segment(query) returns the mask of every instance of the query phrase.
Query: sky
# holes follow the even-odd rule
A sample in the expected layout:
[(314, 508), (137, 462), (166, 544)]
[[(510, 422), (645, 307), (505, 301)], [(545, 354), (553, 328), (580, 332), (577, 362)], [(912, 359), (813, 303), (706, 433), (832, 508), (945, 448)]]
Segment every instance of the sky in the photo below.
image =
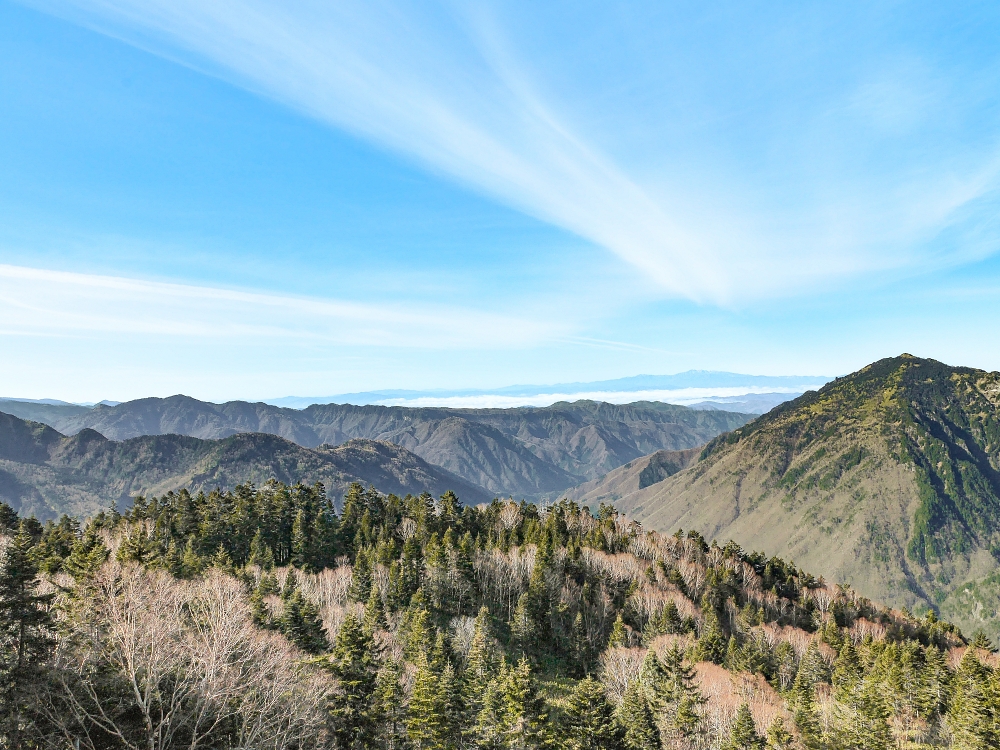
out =
[(985, 3), (470, 2), (196, 0), (0, 0), (0, 395), (85, 401), (185, 394), (210, 400), (332, 394), (383, 389), (495, 388), (512, 384), (581, 382), (700, 369), (771, 375), (837, 375), (903, 352), (986, 369), (1000, 369), (996, 323), (1000, 305), (1000, 108), (1000, 5)]

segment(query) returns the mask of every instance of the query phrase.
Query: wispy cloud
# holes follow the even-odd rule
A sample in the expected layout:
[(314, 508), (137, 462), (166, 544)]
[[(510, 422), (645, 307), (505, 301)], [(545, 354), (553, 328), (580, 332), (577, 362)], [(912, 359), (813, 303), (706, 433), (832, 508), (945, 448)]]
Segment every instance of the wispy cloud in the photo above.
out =
[[(977, 226), (976, 205), (995, 189), (998, 172), (995, 143), (984, 153), (989, 138), (924, 149), (913, 133), (955, 107), (945, 76), (938, 76), (931, 96), (912, 83), (926, 72), (927, 64), (893, 62), (887, 75), (876, 60), (871, 72), (858, 60), (856, 80), (841, 80), (830, 95), (806, 107), (803, 92), (791, 87), (762, 102), (725, 114), (735, 120), (727, 132), (695, 136), (709, 106), (673, 110), (674, 122), (663, 119), (668, 106), (645, 107), (649, 101), (682, 97), (687, 88), (658, 86), (647, 70), (674, 66), (669, 43), (657, 40), (662, 18), (631, 26), (638, 39), (572, 53), (606, 60), (615, 83), (570, 79), (563, 88), (579, 98), (608, 99), (600, 125), (583, 125), (578, 114), (585, 109), (551, 93), (557, 47), (546, 60), (528, 53), (527, 35), (560, 37), (560, 27), (525, 30), (545, 20), (530, 15), (516, 25), (488, 3), (348, 0), (332, 3), (235, 0), (41, 0), (34, 4), (237, 83), (401, 153), (480, 192), (572, 232), (617, 254), (669, 294), (716, 303), (799, 292), (822, 282), (891, 269), (919, 269), (996, 251), (995, 231), (966, 237), (965, 224)], [(728, 73), (770, 87), (772, 72), (749, 64)], [(585, 4), (564, 12), (588, 16), (595, 30), (612, 21), (598, 7)], [(645, 68), (630, 50), (652, 48), (665, 47)], [(662, 138), (629, 139), (639, 120), (643, 133), (662, 130)], [(943, 231), (959, 232), (950, 236), (945, 251), (933, 241)], [(608, 92), (625, 88), (641, 90), (630, 100)], [(745, 144), (735, 158), (726, 151), (742, 140)], [(768, 136), (755, 140), (748, 134), (769, 128)], [(723, 97), (727, 92), (718, 88), (703, 95)], [(710, 101), (716, 111), (725, 110), (726, 102)]]
[(374, 305), (268, 294), (245, 291), (0, 265), (0, 334), (40, 336), (106, 336), (110, 334), (189, 339), (222, 338), (263, 342), (279, 339), (328, 344), (435, 349), (494, 347), (530, 346), (561, 332), (543, 323), (436, 305), (408, 306)]

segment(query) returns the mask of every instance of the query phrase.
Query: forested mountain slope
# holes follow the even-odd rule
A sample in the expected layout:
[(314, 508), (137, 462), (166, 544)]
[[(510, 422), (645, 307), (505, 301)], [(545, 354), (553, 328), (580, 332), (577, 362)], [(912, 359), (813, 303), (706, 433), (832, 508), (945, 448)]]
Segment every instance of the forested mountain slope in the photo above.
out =
[(494, 493), (530, 497), (560, 491), (595, 478), (627, 462), (659, 449), (678, 450), (700, 446), (720, 433), (745, 424), (751, 415), (717, 411), (700, 411), (674, 405), (651, 402), (617, 405), (588, 401), (556, 404), (547, 408), (461, 409), (335, 405), (316, 405), (300, 410), (237, 401), (217, 405), (178, 395), (167, 399), (148, 398), (112, 406), (100, 405), (84, 413), (70, 413), (58, 418), (38, 418), (67, 435), (89, 427), (116, 441), (145, 435), (176, 434), (215, 440), (243, 432), (272, 433), (308, 448), (360, 438), (392, 442)]
[(500, 500), (478, 507), (461, 506), (454, 494), (399, 497), (352, 485), (339, 515), (320, 488), (273, 483), (199, 495), (183, 491), (138, 501), (125, 515), (101, 514), (83, 528), (70, 517), (42, 526), (0, 505), (0, 631), (21, 659), (11, 688), (0, 692), (0, 744), (61, 748), (69, 737), (85, 750), (139, 748), (421, 750), (868, 750), (994, 747), (1000, 700), (996, 654), (981, 635), (969, 644), (949, 623), (892, 610), (811, 575), (784, 560), (746, 551), (735, 544), (709, 545), (697, 534), (662, 536), (648, 532), (604, 505), (595, 517), (568, 500), (546, 507)]
[(490, 501), (491, 494), (391, 443), (356, 439), (339, 446), (321, 446), (310, 450), (273, 435), (246, 433), (219, 440), (208, 440), (176, 435), (145, 436), (122, 441), (112, 441), (87, 428), (68, 438), (47, 426), (0, 413), (0, 498), (25, 514), (34, 514), (43, 519), (66, 513), (88, 517), (113, 502), (128, 503), (135, 494), (160, 493), (183, 487), (206, 491), (250, 482), (263, 483), (272, 478), (282, 481), (323, 482), (335, 496), (340, 496), (353, 481), (390, 488), (399, 494), (456, 491), (473, 502)]
[(968, 630), (984, 626), (993, 636), (999, 634), (997, 574), (1000, 547), (1000, 375), (905, 355), (880, 361), (807, 394), (708, 444), (697, 464), (652, 486), (623, 493), (615, 501), (618, 507), (652, 528), (667, 530), (680, 526), (790, 557), (818, 573), (849, 584), (866, 595), (900, 606), (923, 608), (933, 606)]

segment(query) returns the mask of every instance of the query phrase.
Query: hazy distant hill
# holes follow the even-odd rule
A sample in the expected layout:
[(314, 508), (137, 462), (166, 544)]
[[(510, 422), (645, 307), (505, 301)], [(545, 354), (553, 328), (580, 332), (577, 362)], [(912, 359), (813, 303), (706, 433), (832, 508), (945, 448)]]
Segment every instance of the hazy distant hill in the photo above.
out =
[[(335, 405), (314, 405), (301, 410), (237, 401), (217, 405), (182, 396), (151, 398), (74, 412), (38, 414), (35, 418), (68, 435), (90, 428), (115, 441), (146, 435), (177, 434), (214, 440), (245, 432), (271, 433), (308, 448), (324, 444), (339, 444), (354, 438), (389, 441), (492, 492), (530, 497), (560, 491), (603, 474), (627, 462), (659, 449), (680, 450), (701, 445), (720, 433), (745, 424), (751, 415), (717, 411), (702, 411), (656, 402), (615, 405), (590, 401), (556, 404), (546, 408), (460, 409)], [(11, 402), (0, 403), (0, 410), (12, 409)]]
[(143, 436), (116, 443), (87, 428), (68, 438), (48, 426), (0, 413), (0, 498), (22, 512), (45, 518), (64, 512), (84, 516), (137, 494), (158, 494), (183, 487), (204, 491), (251, 481), (260, 484), (272, 478), (288, 483), (321, 481), (337, 501), (351, 482), (360, 481), (400, 495), (427, 491), (436, 497), (451, 488), (463, 501), (473, 504), (490, 500), (493, 495), (393, 444), (369, 440), (353, 440), (336, 447), (303, 448), (277, 436), (255, 433), (235, 435), (218, 441), (175, 435)]
[(832, 579), (850, 583), (866, 595), (912, 607), (933, 605), (970, 632), (983, 625), (995, 636), (1000, 634), (998, 575), (1000, 549), (1000, 375), (907, 356), (880, 361), (807, 394), (710, 443), (694, 466), (647, 487), (607, 484), (605, 493), (618, 507), (652, 528), (668, 531), (683, 527), (785, 556)]

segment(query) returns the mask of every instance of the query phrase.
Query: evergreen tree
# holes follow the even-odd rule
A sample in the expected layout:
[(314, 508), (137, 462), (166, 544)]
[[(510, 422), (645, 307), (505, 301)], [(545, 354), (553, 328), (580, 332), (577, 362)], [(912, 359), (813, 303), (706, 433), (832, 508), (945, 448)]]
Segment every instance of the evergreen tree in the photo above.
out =
[(821, 729), (816, 706), (814, 687), (808, 680), (804, 672), (800, 672), (800, 676), (796, 680), (793, 690), (794, 702), (794, 720), (800, 734), (802, 743), (806, 750), (820, 750), (822, 743)]
[(1000, 738), (996, 731), (993, 714), (996, 708), (992, 703), (989, 670), (979, 661), (975, 649), (970, 647), (966, 651), (954, 675), (952, 687), (953, 695), (946, 721), (952, 737), (952, 747), (956, 750), (989, 750), (1000, 746)]
[(375, 699), (377, 685), (376, 676), (379, 666), (378, 650), (372, 636), (353, 614), (348, 614), (338, 632), (333, 650), (325, 662), (328, 669), (338, 682), (338, 689), (329, 702), (329, 712), (333, 720), (332, 729), (337, 749), (366, 750), (375, 742), (379, 707)]
[(324, 627), (317, 608), (314, 604), (304, 597), (300, 591), (296, 590), (285, 600), (281, 621), (282, 632), (299, 648), (311, 654), (319, 654), (326, 650), (328, 646), (325, 636)]
[(365, 629), (368, 633), (373, 633), (377, 630), (384, 630), (388, 627), (382, 601), (381, 593), (377, 586), (372, 586), (370, 595), (366, 604), (363, 621)]
[(779, 716), (774, 719), (767, 732), (767, 750), (792, 750), (795, 737), (785, 728), (783, 719)]
[(563, 732), (563, 746), (569, 750), (615, 750), (623, 747), (623, 732), (621, 726), (616, 720), (612, 706), (608, 703), (603, 686), (592, 678), (588, 677), (578, 682), (569, 698), (562, 718)]
[(91, 577), (108, 558), (110, 553), (98, 534), (95, 526), (91, 524), (86, 529), (83, 535), (73, 546), (63, 566), (64, 570), (79, 582)]
[(842, 699), (849, 694), (862, 676), (862, 668), (856, 650), (849, 639), (846, 639), (834, 664), (832, 680), (838, 698)]
[(623, 647), (627, 647), (629, 643), (628, 635), (621, 612), (619, 612), (613, 625), (607, 646), (608, 648)]
[(695, 674), (693, 668), (684, 664), (684, 656), (675, 643), (660, 660), (652, 650), (648, 652), (640, 676), (646, 686), (651, 706), (655, 706), (659, 720), (669, 735), (681, 738), (690, 738), (696, 735), (701, 727), (700, 707), (706, 702), (694, 683)]
[(153, 559), (154, 549), (149, 539), (145, 526), (140, 523), (132, 526), (125, 534), (117, 551), (116, 558), (119, 562), (134, 562), (144, 566)]
[(270, 547), (265, 541), (263, 535), (262, 530), (258, 528), (251, 543), (248, 564), (258, 566), (265, 571), (270, 571), (274, 566), (275, 562), (273, 552)]
[(934, 646), (930, 646), (925, 650), (917, 700), (918, 714), (925, 718), (930, 718), (937, 714), (943, 713), (947, 704), (949, 685), (951, 677), (948, 669), (944, 652)]
[(406, 723), (407, 715), (404, 691), (400, 683), (403, 671), (401, 663), (395, 660), (388, 660), (378, 674), (375, 684), (374, 707), (378, 717), (375, 746), (381, 750), (399, 750), (405, 746), (407, 740), (406, 731)]
[(697, 661), (710, 661), (717, 664), (722, 664), (725, 657), (728, 640), (723, 632), (717, 616), (715, 610), (705, 607), (705, 622), (697, 644)]
[(535, 620), (532, 616), (531, 611), (529, 594), (525, 592), (519, 597), (510, 625), (512, 650), (519, 656), (526, 657), (533, 654), (536, 640), (538, 636)]
[(842, 743), (847, 747), (858, 750), (882, 750), (890, 746), (892, 740), (888, 720), (890, 715), (883, 693), (883, 685), (875, 679), (870, 678), (856, 683), (850, 691), (845, 701), (850, 713), (842, 722), (839, 734)]
[(477, 748), (495, 750), (532, 750), (549, 747), (553, 744), (545, 723), (547, 718), (544, 708), (544, 700), (538, 696), (528, 660), (522, 658), (517, 665), (512, 667), (503, 662), (498, 673), (491, 682), (482, 700), (482, 707), (477, 718), (473, 734)]
[(764, 738), (759, 735), (751, 712), (748, 704), (744, 702), (738, 710), (729, 738), (722, 746), (723, 750), (764, 750), (765, 746)]
[(638, 680), (633, 680), (629, 685), (617, 710), (617, 719), (624, 730), (623, 743), (626, 750), (660, 750), (659, 735), (653, 714), (644, 696)]
[(32, 559), (32, 539), (22, 524), (19, 532), (0, 554), (0, 739), (4, 740), (1, 745), (17, 750), (20, 746), (22, 732), (28, 720), (29, 695), (42, 679), (44, 663), (54, 645), (54, 629), (49, 609), (53, 595), (36, 593), (38, 569)]
[(429, 660), (425, 657), (418, 663), (409, 704), (407, 724), (407, 735), (414, 750), (441, 750), (447, 747), (446, 742), (447, 728), (445, 724), (444, 709), (438, 677), (434, 672)]

